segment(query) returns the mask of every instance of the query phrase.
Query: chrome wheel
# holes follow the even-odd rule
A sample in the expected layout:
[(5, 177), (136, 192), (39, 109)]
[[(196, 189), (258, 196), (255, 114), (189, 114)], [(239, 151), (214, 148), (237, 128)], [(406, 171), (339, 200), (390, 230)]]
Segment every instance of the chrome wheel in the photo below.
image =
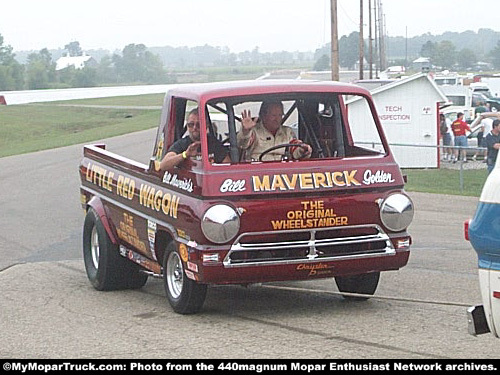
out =
[(184, 273), (183, 263), (176, 247), (176, 243), (172, 241), (168, 244), (165, 252), (163, 256), (163, 280), (167, 298), (174, 311), (181, 314), (192, 314), (200, 311), (205, 300), (207, 288), (207, 284), (199, 284), (198, 282), (187, 277)]
[(171, 251), (168, 257), (167, 266), (165, 275), (169, 291), (172, 297), (176, 299), (180, 297), (182, 292), (184, 280), (183, 279), (183, 269), (181, 260), (176, 251)]
[(95, 225), (92, 230), (91, 237), (91, 253), (93, 266), (94, 266), (96, 270), (98, 269), (99, 265), (99, 257), (100, 251), (99, 242), (99, 238), (96, 227)]

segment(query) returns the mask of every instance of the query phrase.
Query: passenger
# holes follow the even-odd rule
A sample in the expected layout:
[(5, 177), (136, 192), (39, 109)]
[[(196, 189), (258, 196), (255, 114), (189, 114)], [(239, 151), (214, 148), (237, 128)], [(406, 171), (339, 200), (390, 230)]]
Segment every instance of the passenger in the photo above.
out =
[[(261, 105), (258, 118), (252, 118), (250, 110), (244, 110), (241, 115), (242, 117), (242, 130), (237, 134), (238, 146), (244, 151), (246, 160), (258, 160), (263, 151), (280, 144), (295, 143), (303, 143), (296, 138), (294, 132), (290, 127), (281, 126), (284, 112), (282, 101), (264, 101)], [(292, 157), (296, 159), (307, 158), (311, 157), (312, 147), (306, 144), (305, 146), (295, 147), (290, 150)], [(272, 151), (264, 156), (262, 160), (281, 160), (286, 148), (283, 148)]]
[(492, 173), (491, 172), (495, 166), (496, 160), (498, 156), (498, 153), (500, 149), (500, 119), (494, 119), (492, 126), (492, 130), (486, 135), (485, 140), (486, 145), (487, 149), (487, 165), (488, 173)]
[[(189, 134), (178, 140), (168, 149), (166, 154), (160, 164), (160, 170), (164, 171), (180, 164), (189, 157), (193, 157), (199, 154), (200, 144), (200, 126), (198, 108), (195, 108), (189, 113), (186, 125)], [(211, 134), (209, 134), (207, 139), (208, 143), (208, 153), (214, 155), (214, 161), (217, 163), (230, 163), (230, 158), (227, 151), (221, 143)]]

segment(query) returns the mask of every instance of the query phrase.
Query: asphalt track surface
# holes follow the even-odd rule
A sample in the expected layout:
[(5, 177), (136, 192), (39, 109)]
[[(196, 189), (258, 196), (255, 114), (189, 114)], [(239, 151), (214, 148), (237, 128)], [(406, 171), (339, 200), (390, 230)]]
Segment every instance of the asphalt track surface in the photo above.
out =
[[(476, 254), (463, 238), (463, 222), (474, 214), (477, 198), (411, 193), (417, 209), (414, 222), (410, 228), (414, 241), (409, 264), (401, 270), (383, 273), (375, 297), (365, 302), (346, 301), (338, 294), (333, 280), (276, 283), (246, 288), (235, 286), (210, 287), (202, 313), (191, 316), (176, 315), (171, 309), (164, 296), (162, 280), (150, 279), (144, 288), (135, 291), (97, 292), (89, 285), (81, 257), (81, 236), (84, 216), (80, 206), (77, 167), (82, 154), (81, 145), (0, 159), (0, 308), (3, 316), (0, 322), (0, 358), (326, 358), (414, 358), (500, 358), (500, 341), (488, 334), (476, 337), (467, 334), (466, 306), (480, 303)], [(146, 163), (151, 152), (156, 130), (152, 129), (106, 140), (109, 150)]]

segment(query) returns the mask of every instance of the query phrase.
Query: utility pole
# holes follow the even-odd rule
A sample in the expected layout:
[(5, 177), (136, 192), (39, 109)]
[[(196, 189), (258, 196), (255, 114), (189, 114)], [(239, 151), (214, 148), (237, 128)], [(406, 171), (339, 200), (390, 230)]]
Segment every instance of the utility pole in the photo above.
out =
[(406, 26), (405, 44), (405, 71), (408, 67), (408, 27)]
[(359, 44), (359, 78), (360, 80), (364, 79), (364, 45), (363, 24), (363, 0), (360, 0), (360, 23)]
[(379, 57), (378, 59), (379, 50), (378, 43), (379, 45), (378, 32), (378, 10), (377, 12), (378, 6), (378, 0), (374, 0), (374, 10), (373, 8), (374, 14), (374, 27), (375, 53), (375, 77), (379, 79)]
[(379, 54), (380, 62), (380, 71), (382, 71), (386, 69), (386, 57), (385, 34), (385, 19), (382, 8), (382, 4), (381, 0), (376, 0), (378, 1), (378, 5), (379, 29), (379, 46), (380, 50)]
[(373, 79), (373, 55), (372, 36), (372, 5), (371, 0), (368, 0), (369, 18), (369, 79)]
[(335, 81), (339, 81), (339, 58), (338, 35), (337, 10), (337, 0), (331, 0), (331, 58), (332, 80)]

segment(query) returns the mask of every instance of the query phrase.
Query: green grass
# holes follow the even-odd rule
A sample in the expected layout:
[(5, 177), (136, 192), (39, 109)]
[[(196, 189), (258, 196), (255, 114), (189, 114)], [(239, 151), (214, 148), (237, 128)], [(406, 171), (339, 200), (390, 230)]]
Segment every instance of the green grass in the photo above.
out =
[[(94, 108), (58, 106), (53, 104), (38, 105), (16, 105), (0, 107), (0, 157), (31, 152), (87, 142), (146, 129), (158, 126), (161, 109), (128, 109)], [(163, 95), (150, 96), (146, 98), (137, 99), (131, 98), (111, 98), (64, 102), (64, 104), (74, 103), (108, 105), (129, 105), (162, 106)]]
[(487, 173), (486, 169), (472, 170), (463, 170), (463, 192), (460, 191), (460, 171), (447, 169), (406, 169), (402, 171), (407, 177), (408, 182), (405, 187), (406, 191), (411, 191), (446, 194), (472, 196), (479, 197), (487, 177)]

